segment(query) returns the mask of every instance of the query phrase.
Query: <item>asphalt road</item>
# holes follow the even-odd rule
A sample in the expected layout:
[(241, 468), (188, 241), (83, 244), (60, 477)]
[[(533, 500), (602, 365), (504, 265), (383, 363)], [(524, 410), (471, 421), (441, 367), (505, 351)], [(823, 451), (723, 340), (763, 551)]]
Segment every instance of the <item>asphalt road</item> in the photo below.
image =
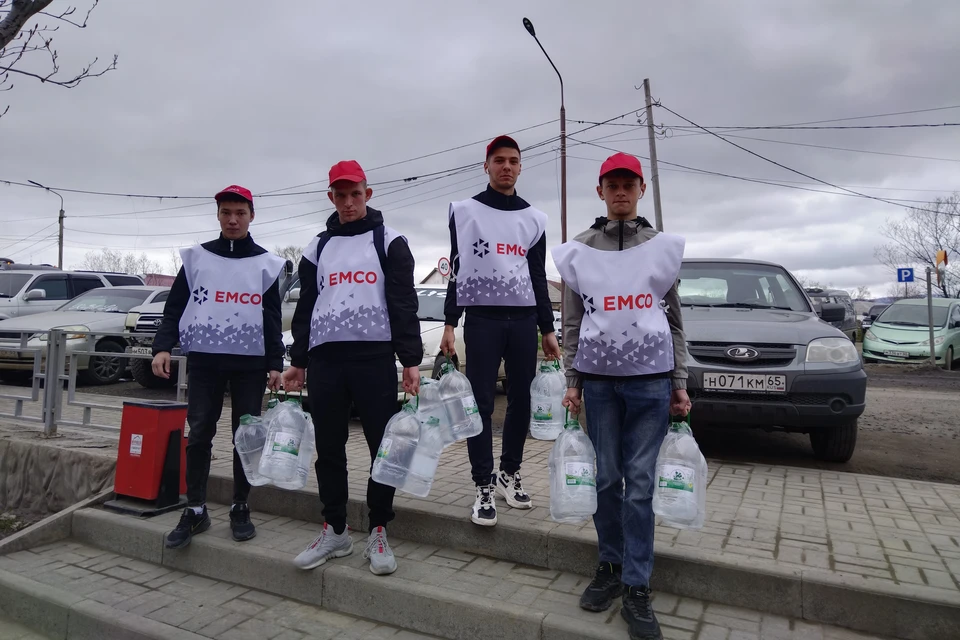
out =
[[(715, 429), (694, 427), (703, 452), (708, 457), (726, 460), (822, 469), (960, 484), (960, 389), (960, 372), (954, 372), (886, 365), (867, 365), (869, 375), (867, 409), (860, 421), (857, 449), (851, 461), (841, 464), (821, 462), (814, 458), (808, 436), (751, 429)], [(105, 387), (85, 387), (82, 391), (108, 394), (171, 399), (174, 394), (168, 390), (145, 390), (132, 381)], [(495, 433), (500, 432), (506, 406), (506, 397), (499, 393), (493, 420)]]

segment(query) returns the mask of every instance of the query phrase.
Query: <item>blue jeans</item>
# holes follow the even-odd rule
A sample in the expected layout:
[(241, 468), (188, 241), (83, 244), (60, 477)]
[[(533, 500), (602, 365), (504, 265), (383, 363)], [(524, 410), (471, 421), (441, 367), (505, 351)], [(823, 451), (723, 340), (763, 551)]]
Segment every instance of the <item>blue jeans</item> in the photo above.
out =
[(623, 565), (623, 582), (629, 586), (649, 586), (653, 565), (655, 517), (652, 508), (656, 460), (668, 426), (671, 385), (667, 378), (642, 379), (626, 378), (622, 380), (585, 380), (583, 390), (587, 433), (596, 449), (598, 506), (594, 521), (598, 536), (600, 561)]

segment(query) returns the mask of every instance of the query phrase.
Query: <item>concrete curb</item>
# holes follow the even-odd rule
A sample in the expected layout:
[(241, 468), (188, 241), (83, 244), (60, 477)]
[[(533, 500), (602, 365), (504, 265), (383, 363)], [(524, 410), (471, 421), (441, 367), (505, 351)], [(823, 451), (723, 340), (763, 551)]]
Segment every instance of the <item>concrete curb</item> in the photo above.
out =
[[(655, 544), (655, 567), (651, 586), (656, 590), (723, 604), (885, 635), (895, 632), (897, 637), (912, 640), (943, 640), (960, 628), (960, 596), (953, 597), (941, 591), (914, 585), (890, 585), (851, 575), (839, 575), (822, 571), (779, 568), (751, 559), (727, 561), (707, 551), (693, 550), (681, 552)], [(548, 522), (538, 526), (512, 524), (506, 516), (494, 529), (474, 526), (457, 510), (457, 515), (438, 513), (437, 509), (398, 496), (395, 519), (390, 526), (391, 533), (400, 538), (426, 544), (480, 553), (508, 561), (592, 576), (597, 562), (596, 539), (593, 532)], [(313, 491), (287, 491), (260, 486), (251, 494), (250, 505), (254, 511), (318, 523), (322, 522), (321, 503)], [(232, 478), (211, 475), (208, 491), (209, 500), (229, 505), (232, 495)], [(348, 506), (348, 523), (356, 530), (367, 530), (366, 505), (352, 498)]]
[(71, 536), (72, 514), (78, 510), (93, 506), (97, 506), (112, 498), (114, 491), (109, 489), (70, 506), (0, 541), (0, 555), (4, 555), (51, 543)]
[(115, 640), (205, 640), (204, 637), (146, 618), (115, 609), (56, 588), (0, 570), (0, 615), (19, 623), (53, 639), (88, 640), (101, 640), (106, 637)]

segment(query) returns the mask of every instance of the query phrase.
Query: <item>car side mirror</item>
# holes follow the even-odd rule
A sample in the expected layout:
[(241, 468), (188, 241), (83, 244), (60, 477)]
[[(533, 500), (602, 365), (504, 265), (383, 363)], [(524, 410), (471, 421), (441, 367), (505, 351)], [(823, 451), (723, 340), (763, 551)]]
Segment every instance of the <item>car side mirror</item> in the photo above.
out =
[(289, 300), (294, 302), (299, 301), (300, 297), (300, 287), (288, 291), (287, 296)]
[(39, 289), (32, 289), (25, 294), (24, 299), (28, 301), (37, 300), (42, 300), (46, 299), (46, 294), (45, 290)]
[(823, 321), (828, 323), (841, 322), (845, 319), (846, 313), (846, 309), (843, 304), (823, 303), (818, 314)]

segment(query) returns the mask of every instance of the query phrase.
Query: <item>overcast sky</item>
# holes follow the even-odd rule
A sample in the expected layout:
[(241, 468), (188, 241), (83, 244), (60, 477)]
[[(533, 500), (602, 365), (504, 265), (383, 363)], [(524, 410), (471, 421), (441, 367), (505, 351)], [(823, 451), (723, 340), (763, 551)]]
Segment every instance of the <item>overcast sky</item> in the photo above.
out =
[[(448, 250), (447, 203), (481, 191), (484, 143), (495, 135), (543, 124), (515, 135), (523, 147), (558, 135), (559, 85), (555, 74), (520, 20), (529, 17), (565, 80), (568, 132), (643, 107), (643, 92), (633, 89), (649, 76), (656, 100), (703, 126), (776, 125), (960, 105), (956, 71), (960, 58), (960, 5), (955, 0), (775, 2), (455, 2), (446, 1), (335, 3), (295, 0), (268, 3), (245, 0), (101, 2), (85, 31), (63, 27), (54, 40), (66, 75), (94, 56), (120, 56), (117, 70), (70, 90), (17, 78), (14, 90), (0, 94), (0, 107), (12, 105), (0, 122), (0, 179), (98, 191), (207, 197), (233, 182), (259, 193), (315, 182), (289, 191), (323, 190), (330, 164), (351, 157), (370, 170), (375, 207), (383, 209), (387, 223), (408, 236), (422, 278)], [(687, 237), (687, 256), (756, 258), (776, 261), (806, 277), (848, 289), (868, 284), (876, 295), (885, 295), (894, 276), (873, 259), (883, 221), (904, 214), (901, 208), (864, 198), (831, 195), (683, 171), (661, 166), (664, 229)], [(939, 129), (758, 131), (738, 132), (736, 142), (814, 177), (884, 199), (931, 200), (960, 189), (960, 127)], [(78, 265), (86, 252), (106, 247), (147, 252), (169, 270), (171, 249), (214, 238), (218, 229), (212, 200), (162, 200), (66, 194), (65, 267)], [(56, 262), (56, 195), (0, 183), (0, 254), (20, 262)], [(716, 172), (830, 190), (708, 136), (673, 128), (672, 137), (658, 142), (660, 160)], [(308, 243), (329, 214), (325, 193), (258, 198), (253, 237), (266, 247)], [(594, 192), (599, 164), (612, 151), (570, 141), (568, 152), (568, 227), (571, 238), (605, 210)], [(550, 217), (548, 244), (560, 241), (558, 144), (554, 142), (525, 154), (518, 192)], [(646, 131), (632, 115), (572, 137), (641, 156), (648, 171)], [(834, 123), (842, 125), (959, 122), (960, 109)], [(474, 164), (474, 169), (438, 180), (395, 181)], [(774, 143), (769, 140), (881, 152), (872, 154)], [(640, 203), (640, 214), (654, 220), (651, 190)], [(684, 125), (681, 119), (656, 108), (657, 123)], [(460, 149), (411, 162), (401, 161), (465, 145)]]

